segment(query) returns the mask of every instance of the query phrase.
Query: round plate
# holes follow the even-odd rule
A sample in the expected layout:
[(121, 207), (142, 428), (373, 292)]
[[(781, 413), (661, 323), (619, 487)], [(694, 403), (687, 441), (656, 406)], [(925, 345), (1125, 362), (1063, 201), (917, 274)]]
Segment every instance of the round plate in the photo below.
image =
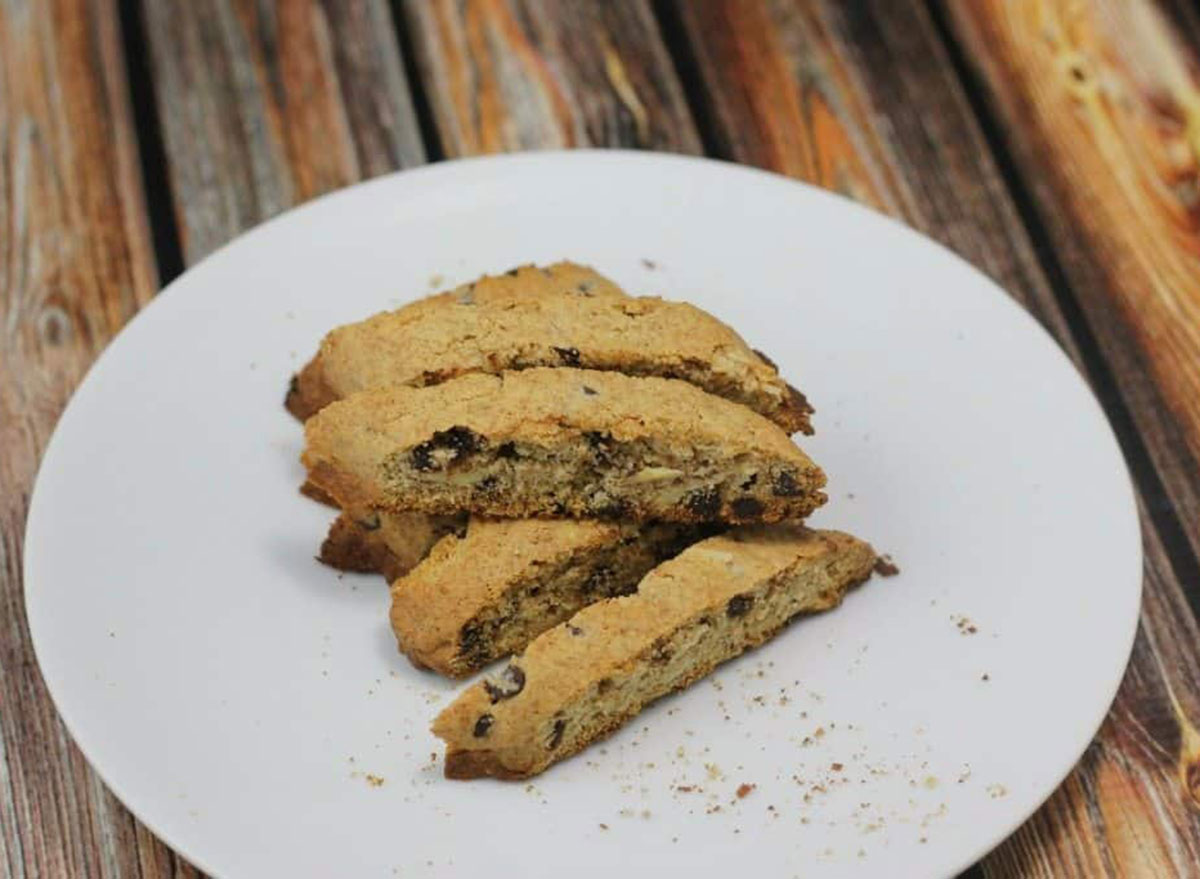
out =
[[(1131, 648), (1141, 592), (1140, 538), (1131, 485), (1112, 433), (1084, 382), (1044, 331), (987, 278), (939, 246), (855, 204), (780, 177), (710, 161), (642, 154), (572, 152), (450, 162), (374, 181), (316, 201), (254, 230), (176, 280), (110, 346), (72, 400), (44, 457), (28, 522), (25, 566), (28, 615), (44, 678), (69, 729), (105, 781), (142, 821), (194, 863), (220, 876), (624, 875), (937, 876), (960, 870), (1001, 840), (1049, 795), (1082, 753), (1113, 697)], [(281, 406), (286, 385), (328, 329), (490, 271), (564, 258), (593, 265), (632, 292), (692, 301), (732, 324), (815, 402), (818, 435), (800, 442), (830, 476), (830, 501), (813, 522), (854, 532), (893, 556), (903, 573), (859, 588), (838, 611), (797, 622), (774, 641), (647, 711), (607, 741), (525, 783), (444, 781), (430, 722), (458, 688), (413, 668), (397, 653), (387, 623), (388, 592), (379, 577), (341, 576), (312, 560), (332, 512), (299, 495), (301, 430)]]

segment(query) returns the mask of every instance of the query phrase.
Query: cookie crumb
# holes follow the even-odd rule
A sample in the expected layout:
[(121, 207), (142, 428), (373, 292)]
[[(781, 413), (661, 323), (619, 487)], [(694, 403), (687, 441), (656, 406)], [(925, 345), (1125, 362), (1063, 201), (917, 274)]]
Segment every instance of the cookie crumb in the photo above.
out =
[(756, 785), (742, 782), (736, 790), (736, 795), (739, 799), (743, 799), (753, 791), (756, 787)]
[(656, 261), (643, 257), (640, 261), (644, 268), (651, 271), (655, 270), (659, 267)]
[(602, 830), (606, 831), (610, 828), (607, 824), (603, 823), (599, 823), (598, 827)]
[(367, 773), (364, 777), (365, 781), (372, 787), (380, 787), (384, 784), (385, 780), (383, 777)]
[(893, 560), (890, 555), (882, 554), (876, 558), (873, 568), (874, 572), (883, 577), (891, 577), (899, 574), (900, 570)]

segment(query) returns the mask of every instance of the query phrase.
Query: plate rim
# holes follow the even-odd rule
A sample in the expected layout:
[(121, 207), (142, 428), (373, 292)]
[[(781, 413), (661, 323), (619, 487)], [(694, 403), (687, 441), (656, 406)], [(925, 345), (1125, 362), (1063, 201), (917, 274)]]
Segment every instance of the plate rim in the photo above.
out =
[(74, 403), (114, 359), (109, 356), (138, 322), (199, 268), (233, 247), (243, 247), (279, 223), (293, 222), (297, 216), (327, 209), (332, 202), (361, 195), (365, 190), (391, 185), (398, 179), (415, 182), (423, 178), (454, 177), (461, 169), (568, 163), (608, 163), (614, 166), (648, 164), (686, 165), (702, 173), (726, 174), (774, 185), (795, 186), (805, 199), (828, 200), (867, 216), (867, 222), (881, 221), (927, 248), (931, 246), (984, 281), (1055, 353), (1086, 397), (1116, 455), (1119, 472), (1113, 474), (1127, 498), (1122, 508), (1132, 527), (1130, 563), (1139, 573), (1129, 599), (1134, 610), (1125, 624), (1126, 635), (1112, 654), (1119, 670), (1105, 688), (1106, 696), (1095, 715), (1079, 725), (1089, 733), (1073, 748), (1074, 757), (1038, 800), (1011, 821), (997, 822), (985, 845), (976, 854), (955, 865), (952, 876), (983, 859), (1027, 821), (1049, 800), (1080, 762), (1107, 717), (1128, 671), (1139, 625), (1145, 585), (1145, 550), (1137, 487), (1115, 430), (1088, 379), (1046, 327), (993, 277), (949, 247), (900, 220), (839, 193), (772, 171), (719, 158), (664, 152), (627, 149), (585, 148), (532, 150), (449, 159), (389, 172), (333, 190), (276, 214), (228, 240), (177, 275), (127, 321), (89, 365), (61, 411), (41, 455), (30, 494), (22, 542), (22, 592), (25, 620), (38, 671), (59, 719), (91, 769), (121, 804), (162, 842), (194, 866), (215, 877), (221, 875), (199, 853), (160, 830), (157, 823), (132, 804), (123, 787), (93, 760), (91, 741), (80, 738), (76, 719), (60, 698), (60, 683), (46, 673), (34, 610), (39, 604), (34, 584), (37, 564), (27, 550), (31, 535), (44, 528), (40, 487), (47, 462), (53, 460)]

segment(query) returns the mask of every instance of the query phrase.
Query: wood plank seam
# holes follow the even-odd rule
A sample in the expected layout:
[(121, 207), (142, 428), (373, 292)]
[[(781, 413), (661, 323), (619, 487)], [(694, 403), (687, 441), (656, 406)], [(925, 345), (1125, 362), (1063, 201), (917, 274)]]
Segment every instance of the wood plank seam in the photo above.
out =
[[(1033, 197), (1019, 171), (999, 120), (989, 105), (982, 85), (966, 60), (963, 48), (950, 27), (938, 0), (925, 0), (930, 15), (949, 54), (965, 93), (994, 154), (1006, 186), (1023, 222), (1031, 231), (1030, 237), (1036, 255), (1062, 311), (1082, 361), (1083, 373), (1099, 399), (1116, 435), (1135, 482), (1148, 499), (1166, 497), (1166, 488), (1145, 442), (1135, 423), (1131, 409), (1119, 386), (1062, 265), (1050, 244), (1051, 238)], [(1200, 560), (1192, 550), (1180, 514), (1173, 504), (1148, 503), (1143, 508), (1158, 530), (1167, 556), (1177, 579), (1184, 586), (1194, 620), (1200, 621)]]

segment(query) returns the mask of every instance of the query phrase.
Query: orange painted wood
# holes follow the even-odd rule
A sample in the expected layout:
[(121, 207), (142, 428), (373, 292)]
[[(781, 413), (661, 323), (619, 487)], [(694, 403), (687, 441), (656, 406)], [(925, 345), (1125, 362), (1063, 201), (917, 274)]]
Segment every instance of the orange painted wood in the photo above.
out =
[[(1026, 226), (934, 21), (920, 2), (801, 2), (797, 0), (678, 0), (673, 9), (691, 46), (712, 138), (724, 155), (803, 178), (892, 213), (950, 246), (994, 276), (1016, 298), (1032, 310), (1080, 365), (1126, 377), (1128, 358), (1086, 363), (1061, 298), (1079, 295), (1074, 286), (1055, 292), (1050, 268), (1036, 255), (1034, 235)], [(1154, 517), (1143, 515), (1147, 536), (1147, 600), (1133, 661), (1112, 713), (1082, 763), (1048, 804), (980, 866), (987, 876), (1186, 875), (1200, 860), (1200, 820), (1196, 808), (1197, 721), (1200, 717), (1200, 634), (1188, 590), (1200, 589), (1200, 583), (1185, 583), (1166, 551)], [(1174, 516), (1186, 515), (1190, 488), (1178, 484), (1200, 478), (1192, 463), (1157, 456), (1158, 478), (1176, 485)], [(1003, 43), (988, 34), (969, 44), (968, 56), (1001, 55)], [(1009, 63), (995, 81), (1007, 89), (1023, 75)], [(1111, 253), (1123, 231), (1114, 215), (1103, 246)], [(1097, 163), (1091, 173), (1112, 180), (1129, 169)], [(990, 4), (998, 20), (1023, 4), (998, 1)], [(1005, 118), (1005, 132), (1023, 131), (1024, 111)], [(978, 21), (977, 5), (964, 1), (958, 9), (964, 22)], [(1066, 137), (1059, 163), (1077, 161)], [(1156, 504), (1164, 501), (1153, 482), (1143, 487)], [(1048, 161), (1043, 152), (1029, 161), (1038, 169)], [(1095, 314), (1119, 326), (1123, 317)]]
[(412, 0), (403, 4), (442, 148), (448, 157), (513, 150), (597, 146), (625, 146), (694, 153), (701, 149), (684, 96), (648, 0), (449, 0)]

